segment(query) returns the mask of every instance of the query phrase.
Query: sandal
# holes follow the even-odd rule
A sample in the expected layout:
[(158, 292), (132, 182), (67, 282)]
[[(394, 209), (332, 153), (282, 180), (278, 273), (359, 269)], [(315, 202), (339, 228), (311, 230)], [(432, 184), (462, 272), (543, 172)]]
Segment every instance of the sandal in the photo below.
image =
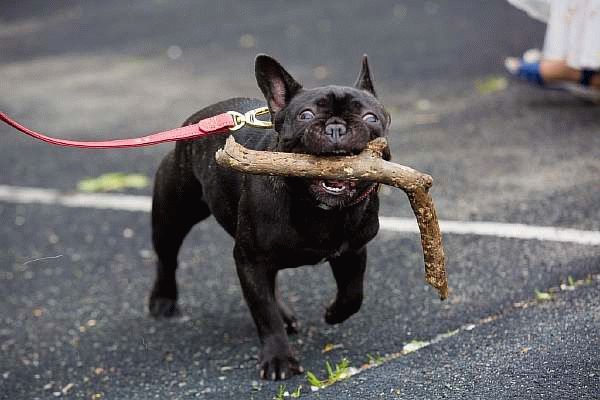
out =
[(542, 53), (537, 49), (530, 49), (525, 52), (521, 58), (511, 57), (507, 57), (505, 60), (505, 66), (508, 72), (512, 75), (530, 83), (532, 83), (542, 87), (547, 87), (540, 72), (540, 62), (542, 58)]

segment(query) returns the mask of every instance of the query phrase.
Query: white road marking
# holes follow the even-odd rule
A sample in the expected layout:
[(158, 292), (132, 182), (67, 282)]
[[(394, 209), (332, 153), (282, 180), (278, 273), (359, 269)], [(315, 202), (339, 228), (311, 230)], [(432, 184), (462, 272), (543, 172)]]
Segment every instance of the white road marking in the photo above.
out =
[(6, 185), (0, 185), (0, 201), (22, 204), (38, 204), (59, 205), (67, 207), (82, 208), (109, 209), (128, 211), (146, 212), (150, 212), (151, 208), (151, 197), (147, 196), (118, 194), (63, 192), (52, 189), (8, 186)]
[[(556, 227), (537, 226), (513, 223), (483, 222), (459, 221), (439, 220), (440, 230), (444, 233), (470, 235), (491, 236), (507, 238), (524, 239), (531, 239), (547, 241), (564, 242), (588, 245), (600, 245), (600, 232)], [(384, 230), (399, 232), (419, 232), (415, 219), (388, 217), (380, 217), (380, 228)]]
[[(58, 205), (67, 207), (105, 209), (140, 212), (149, 212), (151, 208), (151, 197), (147, 196), (117, 194), (89, 193), (69, 193), (51, 189), (12, 186), (0, 185), (0, 201), (9, 203)], [(440, 228), (444, 234), (454, 234), (488, 236), (519, 239), (530, 239), (546, 241), (573, 243), (585, 245), (600, 245), (600, 231), (591, 231), (554, 227), (536, 226), (521, 224), (490, 222), (477, 222), (440, 220)], [(387, 231), (405, 233), (419, 233), (415, 219), (380, 216), (380, 229)]]

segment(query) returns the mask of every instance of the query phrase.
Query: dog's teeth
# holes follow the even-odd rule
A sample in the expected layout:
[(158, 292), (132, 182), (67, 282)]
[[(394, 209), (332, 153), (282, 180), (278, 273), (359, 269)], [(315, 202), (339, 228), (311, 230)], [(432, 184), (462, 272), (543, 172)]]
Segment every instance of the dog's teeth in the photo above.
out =
[(325, 182), (322, 182), (321, 184), (323, 188), (324, 188), (328, 191), (336, 193), (339, 193), (345, 190), (345, 186), (339, 187), (332, 187), (328, 186)]
[(275, 381), (276, 379), (276, 373), (274, 372), (272, 372), (271, 376), (271, 380)]

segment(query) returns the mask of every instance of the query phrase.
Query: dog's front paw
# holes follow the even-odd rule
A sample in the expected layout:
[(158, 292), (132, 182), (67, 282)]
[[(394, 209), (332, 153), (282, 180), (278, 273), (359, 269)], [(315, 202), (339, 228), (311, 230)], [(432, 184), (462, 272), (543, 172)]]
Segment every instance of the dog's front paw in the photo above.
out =
[(339, 299), (335, 300), (327, 309), (325, 315), (325, 319), (326, 323), (331, 324), (336, 324), (340, 323), (344, 321), (354, 314), (360, 309), (362, 302), (362, 298), (355, 298), (348, 301), (343, 301)]
[(181, 314), (177, 304), (177, 300), (169, 298), (156, 296), (151, 296), (149, 302), (149, 312), (152, 317), (159, 318), (170, 318), (179, 316)]
[(270, 350), (267, 345), (263, 349), (262, 355), (259, 362), (260, 379), (273, 380), (283, 380), (291, 378), (294, 375), (303, 373), (304, 369), (300, 366), (299, 362), (289, 351), (287, 352), (278, 353)]

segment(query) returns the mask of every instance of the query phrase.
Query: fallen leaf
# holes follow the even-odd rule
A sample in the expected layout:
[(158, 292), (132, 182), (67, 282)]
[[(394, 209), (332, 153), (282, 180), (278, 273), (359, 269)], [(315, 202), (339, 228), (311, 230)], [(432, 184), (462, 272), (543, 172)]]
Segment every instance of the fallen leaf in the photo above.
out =
[(496, 92), (501, 91), (507, 88), (508, 84), (506, 78), (499, 76), (492, 76), (485, 78), (476, 80), (475, 83), (476, 90), (481, 94), (488, 94)]
[(70, 383), (68, 384), (62, 388), (61, 392), (65, 395), (74, 387), (74, 384), (72, 383)]
[(322, 353), (326, 353), (339, 348), (343, 348), (343, 344), (339, 344), (327, 343), (322, 350)]
[(431, 343), (426, 341), (413, 340), (403, 346), (403, 352), (406, 353), (410, 353), (418, 350), (429, 345)]
[(150, 181), (148, 177), (140, 174), (129, 174), (119, 172), (104, 174), (95, 178), (87, 178), (80, 181), (77, 186), (78, 190), (86, 192), (99, 192), (118, 191), (129, 188), (139, 189), (146, 188), (149, 184)]
[(546, 292), (542, 292), (537, 290), (535, 291), (536, 299), (540, 301), (545, 301), (552, 300), (552, 296), (551, 293)]

